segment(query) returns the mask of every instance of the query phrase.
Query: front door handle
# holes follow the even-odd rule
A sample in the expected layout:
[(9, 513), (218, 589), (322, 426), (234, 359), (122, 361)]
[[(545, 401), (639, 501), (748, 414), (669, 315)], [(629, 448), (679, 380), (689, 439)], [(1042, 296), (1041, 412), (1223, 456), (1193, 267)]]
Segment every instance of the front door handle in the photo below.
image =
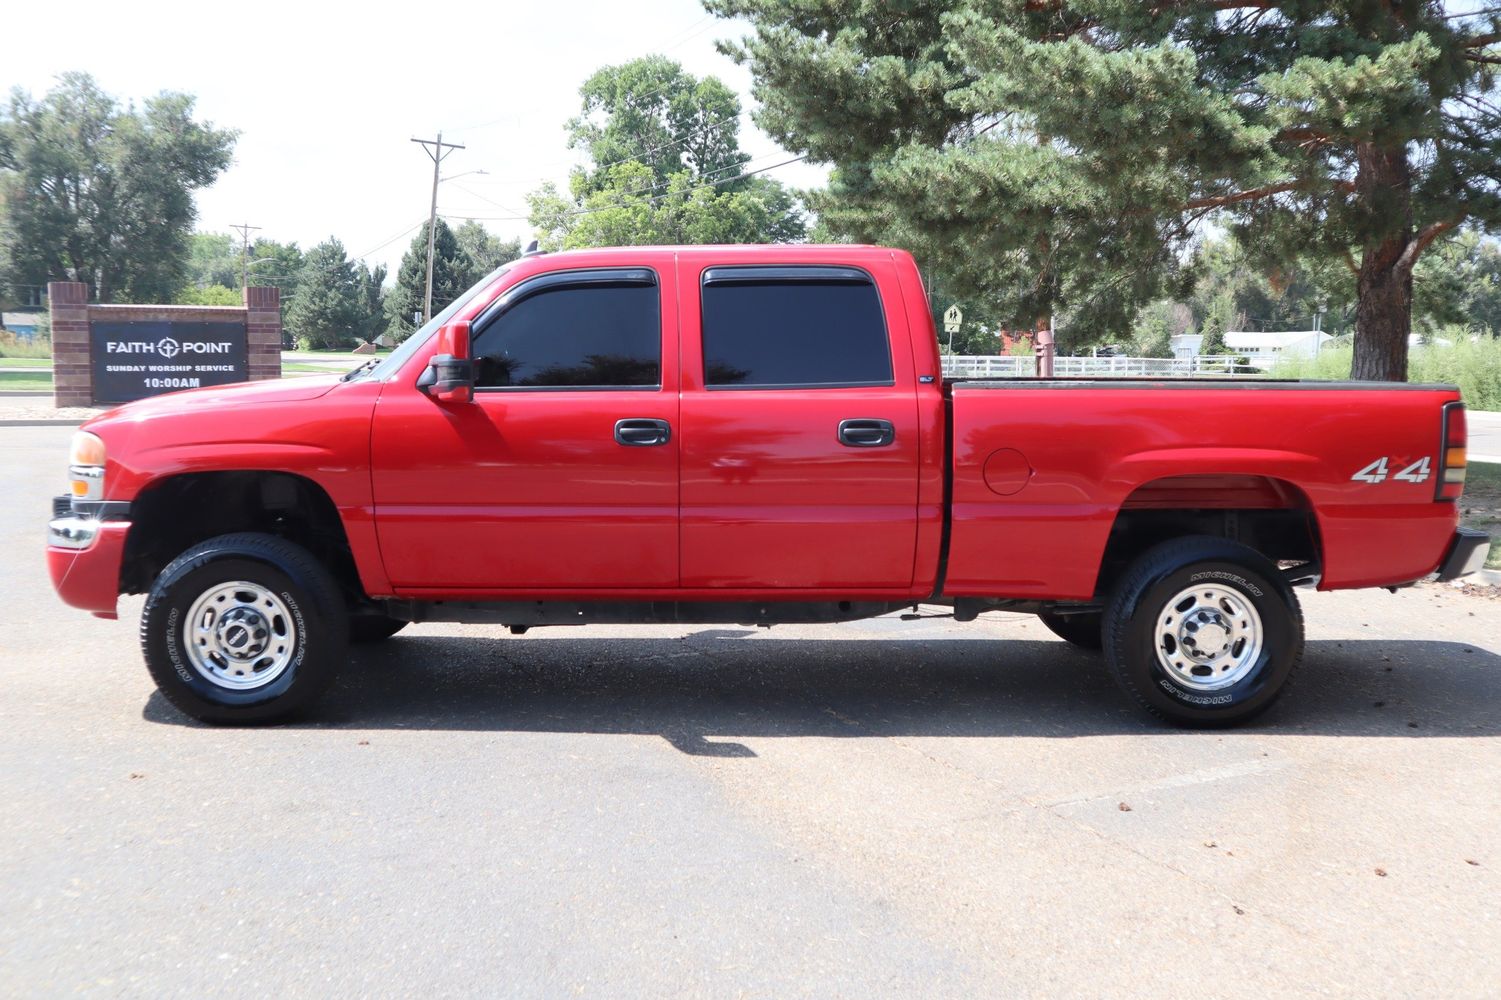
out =
[(890, 446), (895, 440), (895, 430), (891, 421), (880, 419), (856, 418), (842, 420), (838, 426), (838, 438), (840, 443), (848, 447), (865, 448)]
[(671, 440), (670, 424), (665, 420), (646, 418), (630, 418), (618, 420), (614, 425), (614, 440), (622, 446), (641, 447), (665, 445)]

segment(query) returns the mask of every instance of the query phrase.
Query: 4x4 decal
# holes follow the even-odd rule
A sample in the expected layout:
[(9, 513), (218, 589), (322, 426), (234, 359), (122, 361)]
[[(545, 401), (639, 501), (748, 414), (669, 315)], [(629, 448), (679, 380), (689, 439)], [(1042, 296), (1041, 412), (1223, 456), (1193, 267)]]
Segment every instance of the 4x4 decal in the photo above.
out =
[[(1409, 464), (1390, 476), (1394, 480), (1422, 484), (1430, 477), (1430, 458), (1426, 456)], [(1388, 478), (1388, 457), (1381, 457), (1362, 468), (1350, 477), (1352, 481), (1364, 482), (1371, 484), (1380, 484)], [(1399, 464), (1407, 459), (1392, 459), (1393, 464)]]

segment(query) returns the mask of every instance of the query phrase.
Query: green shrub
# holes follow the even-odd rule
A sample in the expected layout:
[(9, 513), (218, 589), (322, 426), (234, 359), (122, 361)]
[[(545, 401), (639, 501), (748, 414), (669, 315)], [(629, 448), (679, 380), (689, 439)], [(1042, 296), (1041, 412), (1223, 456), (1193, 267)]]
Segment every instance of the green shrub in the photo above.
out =
[[(1469, 408), (1477, 410), (1501, 410), (1501, 340), (1490, 338), (1473, 341), (1466, 337), (1457, 337), (1452, 345), (1424, 345), (1413, 348), (1410, 353), (1408, 375), (1410, 381), (1448, 383), (1458, 385)], [(1349, 377), (1353, 351), (1352, 347), (1329, 347), (1313, 358), (1284, 358), (1271, 370), (1272, 377), (1326, 380), (1343, 380)]]

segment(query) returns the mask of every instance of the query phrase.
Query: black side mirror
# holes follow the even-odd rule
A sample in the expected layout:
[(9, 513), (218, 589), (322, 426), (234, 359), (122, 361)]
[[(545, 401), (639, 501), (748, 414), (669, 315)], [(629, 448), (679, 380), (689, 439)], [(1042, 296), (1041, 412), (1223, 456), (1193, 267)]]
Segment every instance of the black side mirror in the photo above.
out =
[(439, 328), (437, 353), (431, 358), (427, 369), (419, 379), (417, 385), (435, 399), (441, 401), (467, 402), (472, 399), (475, 380), (474, 365), (469, 355), (470, 325), (468, 321), (460, 321)]

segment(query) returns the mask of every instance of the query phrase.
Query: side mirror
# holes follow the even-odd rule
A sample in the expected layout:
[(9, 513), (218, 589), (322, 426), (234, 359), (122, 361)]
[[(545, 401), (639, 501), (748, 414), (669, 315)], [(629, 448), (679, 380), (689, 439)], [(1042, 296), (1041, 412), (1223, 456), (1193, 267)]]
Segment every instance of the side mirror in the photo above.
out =
[(435, 400), (446, 402), (468, 402), (472, 400), (475, 377), (473, 363), (470, 357), (470, 322), (459, 321), (442, 326), (438, 332), (437, 350), (417, 384)]

